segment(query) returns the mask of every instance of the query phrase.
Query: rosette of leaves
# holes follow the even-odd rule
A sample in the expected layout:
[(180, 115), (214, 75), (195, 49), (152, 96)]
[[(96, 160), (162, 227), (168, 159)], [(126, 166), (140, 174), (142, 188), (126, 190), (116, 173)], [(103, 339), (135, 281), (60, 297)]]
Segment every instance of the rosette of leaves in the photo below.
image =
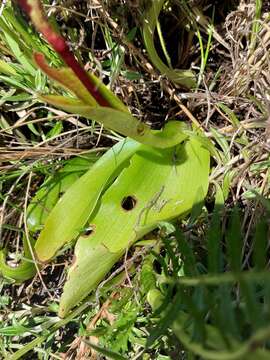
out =
[(158, 226), (158, 223), (187, 215), (195, 204), (202, 203), (208, 187), (209, 159), (209, 152), (198, 134), (186, 130), (180, 122), (170, 121), (163, 130), (155, 131), (132, 116), (122, 102), (95, 76), (86, 72), (73, 55), (63, 37), (55, 32), (47, 20), (40, 2), (35, 0), (18, 0), (18, 4), (27, 13), (35, 27), (45, 38), (62, 59), (66, 66), (61, 68), (53, 68), (47, 63), (43, 54), (34, 52), (34, 58), (38, 67), (52, 79), (69, 91), (74, 96), (50, 95), (38, 95), (39, 99), (62, 109), (102, 123), (105, 127), (118, 132), (126, 137), (108, 151), (83, 175), (71, 185), (45, 218), (44, 225), (34, 246), (37, 260), (40, 264), (50, 261), (64, 245), (76, 241), (74, 260), (69, 270), (60, 303), (59, 315), (63, 317), (92, 291), (133, 243)]

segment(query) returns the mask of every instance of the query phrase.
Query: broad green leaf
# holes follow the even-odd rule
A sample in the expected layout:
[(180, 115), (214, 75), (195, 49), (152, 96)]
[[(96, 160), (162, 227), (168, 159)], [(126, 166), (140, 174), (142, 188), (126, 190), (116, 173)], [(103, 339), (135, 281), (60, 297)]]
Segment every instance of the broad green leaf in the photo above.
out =
[(146, 13), (144, 18), (143, 33), (143, 37), (146, 49), (148, 53), (150, 59), (156, 68), (160, 71), (162, 75), (166, 75), (170, 80), (187, 88), (192, 88), (196, 86), (196, 82), (195, 77), (193, 72), (189, 70), (178, 70), (170, 69), (160, 58), (156, 50), (154, 42), (154, 35), (158, 20), (159, 15), (166, 0), (154, 0)]
[(77, 157), (67, 161), (63, 168), (58, 171), (55, 175), (45, 180), (44, 184), (39, 189), (27, 208), (27, 225), (29, 230), (33, 233), (42, 229), (47, 218), (50, 212), (56, 204), (59, 199), (68, 189), (73, 184), (89, 169), (98, 158), (96, 155), (92, 156), (87, 155), (83, 158)]
[(101, 203), (97, 211), (89, 218), (88, 227), (92, 229), (90, 235), (81, 236), (76, 243), (74, 261), (68, 275), (60, 305), (60, 315), (63, 316), (90, 292), (105, 275), (125, 251), (129, 247), (137, 240), (156, 227), (160, 221), (166, 221), (179, 216), (183, 216), (191, 210), (195, 200), (198, 201), (198, 192), (204, 199), (208, 186), (209, 158), (209, 152), (202, 147), (200, 143), (192, 139), (174, 148), (161, 151), (157, 149), (142, 147), (130, 158), (130, 166), (126, 167), (101, 198)]
[(93, 107), (86, 105), (80, 100), (65, 97), (61, 96), (51, 95), (44, 96), (38, 96), (42, 101), (47, 102), (64, 110), (71, 113), (75, 113), (90, 119), (102, 123), (105, 127), (118, 132), (135, 140), (143, 144), (160, 148), (166, 148), (174, 146), (185, 140), (189, 136), (183, 131), (185, 130), (184, 126), (181, 122), (171, 121), (165, 125), (164, 130), (151, 130), (151, 128), (138, 120), (129, 113), (105, 107)]
[(41, 261), (47, 261), (54, 256), (57, 251), (65, 244), (75, 239), (83, 229), (87, 220), (96, 206), (99, 198), (109, 180), (114, 176), (116, 176), (121, 167), (142, 145), (131, 140), (123, 140), (112, 148), (94, 164), (92, 168), (70, 187), (53, 209), (46, 220), (45, 225), (36, 243), (35, 248), (37, 258)]

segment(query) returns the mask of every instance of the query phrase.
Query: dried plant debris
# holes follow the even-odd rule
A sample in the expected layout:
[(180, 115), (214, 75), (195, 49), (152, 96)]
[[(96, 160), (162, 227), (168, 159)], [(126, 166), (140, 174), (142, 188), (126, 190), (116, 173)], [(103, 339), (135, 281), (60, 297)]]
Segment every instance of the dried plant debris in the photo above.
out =
[[(261, 10), (261, 14), (257, 14), (256, 7), (254, 2), (244, 2), (242, 1), (236, 10), (231, 13), (227, 16), (225, 24), (226, 28), (226, 38), (230, 45), (231, 62), (232, 66), (230, 76), (230, 80), (224, 84), (224, 90), (227, 89), (226, 93), (231, 95), (240, 96), (253, 96), (263, 102), (269, 101), (269, 68), (270, 60), (269, 56), (270, 42), (270, 13), (265, 6)], [(229, 73), (228, 69), (225, 70)]]

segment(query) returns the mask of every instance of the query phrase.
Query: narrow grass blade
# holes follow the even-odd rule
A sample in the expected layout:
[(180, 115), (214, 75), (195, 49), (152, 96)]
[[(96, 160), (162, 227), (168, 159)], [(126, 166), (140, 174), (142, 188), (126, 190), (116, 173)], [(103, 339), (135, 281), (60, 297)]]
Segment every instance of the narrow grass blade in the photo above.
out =
[(266, 266), (267, 262), (267, 254), (268, 240), (269, 228), (266, 219), (262, 219), (264, 220), (260, 221), (256, 228), (256, 230), (254, 240), (254, 253), (253, 257), (254, 267), (258, 270), (264, 270)]
[(242, 239), (240, 219), (239, 208), (235, 207), (232, 212), (229, 223), (229, 227), (226, 238), (227, 242), (228, 256), (230, 266), (232, 271), (238, 273), (241, 271), (242, 259)]

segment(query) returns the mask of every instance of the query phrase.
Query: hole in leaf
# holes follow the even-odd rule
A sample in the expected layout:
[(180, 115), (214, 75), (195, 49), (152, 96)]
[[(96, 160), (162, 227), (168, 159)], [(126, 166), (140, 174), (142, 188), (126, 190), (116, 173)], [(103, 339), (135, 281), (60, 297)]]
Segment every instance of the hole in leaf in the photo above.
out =
[(123, 209), (127, 211), (131, 211), (136, 206), (137, 200), (136, 201), (135, 197), (131, 196), (128, 196), (124, 198), (123, 199), (121, 203), (121, 206)]
[(86, 237), (91, 235), (92, 233), (93, 235), (94, 230), (94, 226), (92, 225), (88, 226), (90, 227), (85, 228), (82, 234), (82, 236)]

